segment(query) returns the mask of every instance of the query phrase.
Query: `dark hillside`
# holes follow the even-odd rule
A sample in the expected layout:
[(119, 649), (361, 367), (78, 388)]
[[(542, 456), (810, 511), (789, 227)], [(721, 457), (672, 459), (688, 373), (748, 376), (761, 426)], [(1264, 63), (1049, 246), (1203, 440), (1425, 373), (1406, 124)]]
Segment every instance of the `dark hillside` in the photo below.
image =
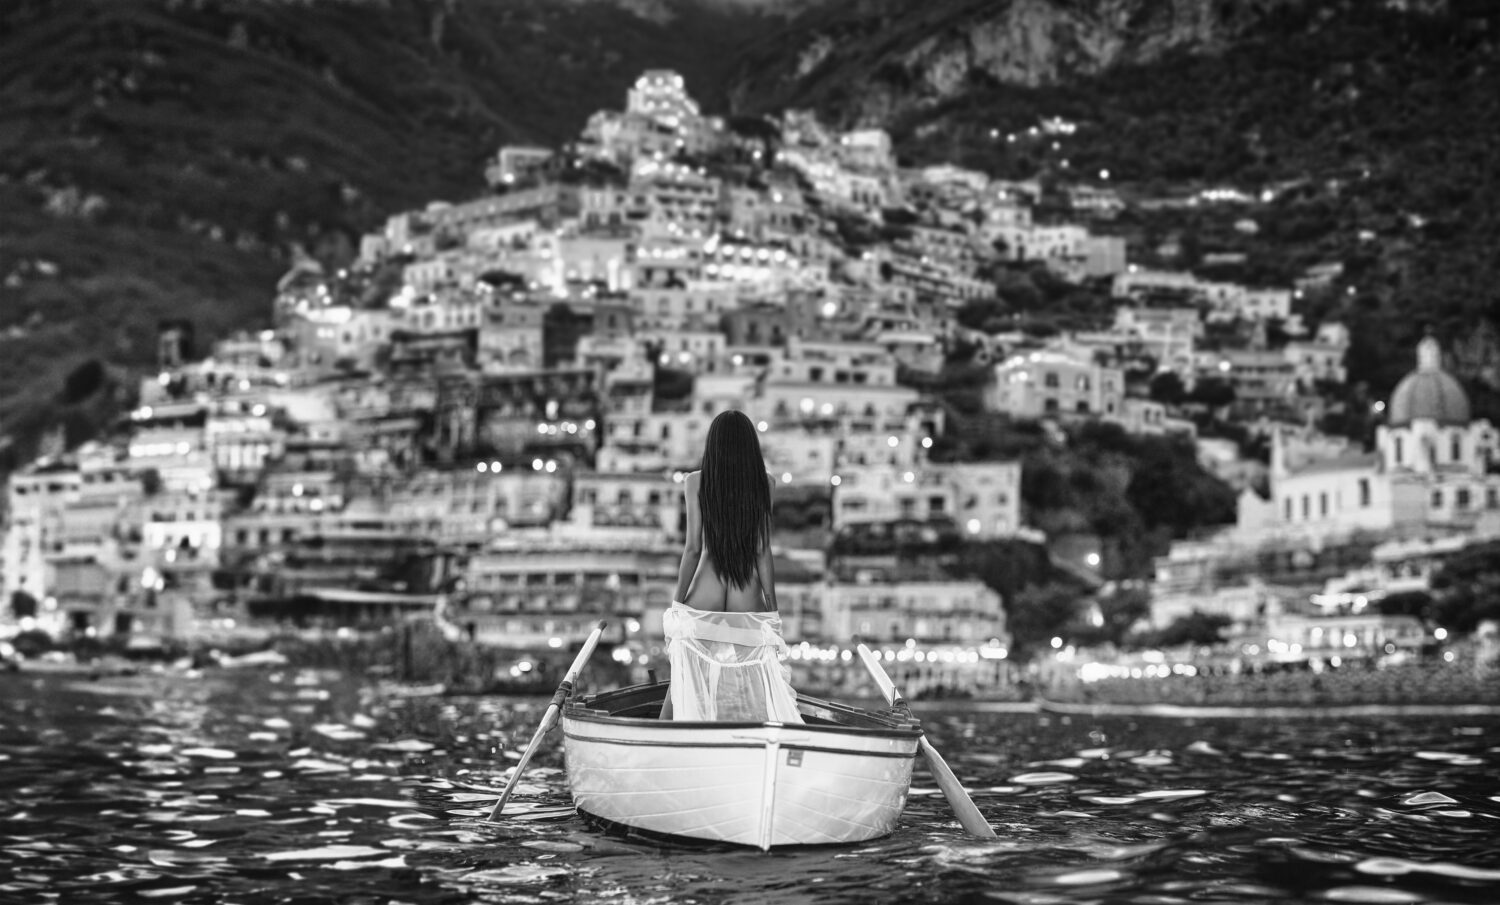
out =
[(146, 2), (142, 0), (11, 2), (0, 13), (0, 332), (0, 430), (10, 434), (38, 420), (62, 386), (58, 374), (94, 357), (125, 365), (150, 364), (157, 317), (182, 316), (196, 322), (201, 344), (231, 328), (258, 325), (267, 317), (274, 281), (294, 244), (330, 261), (346, 258), (359, 234), (396, 210), (480, 193), (484, 160), (504, 142), (556, 143), (574, 137), (594, 109), (622, 107), (627, 86), (647, 67), (676, 68), (710, 110), (734, 45), (772, 26), (770, 18), (724, 6), (669, 1), (649, 19), (613, 3), (512, 0), (349, 2)]
[[(1246, 251), (1260, 276), (1288, 280), (1315, 263), (1340, 262), (1344, 278), (1301, 302), (1308, 318), (1342, 317), (1355, 331), (1350, 377), (1381, 398), (1412, 365), (1415, 340), (1430, 329), (1451, 347), (1484, 320), (1500, 322), (1500, 190), (1493, 150), (1500, 145), (1500, 5), (1477, 2), (1429, 3), (1434, 12), (1400, 12), (1366, 3), (1229, 5), (1243, 14), (1217, 27), (1234, 40), (1166, 48), (1152, 57), (1034, 87), (999, 82), (967, 52), (943, 94), (933, 91), (931, 61), (910, 51), (970, 23), (982, 26), (1004, 5), (979, 7), (955, 1), (902, 15), (879, 5), (881, 32), (821, 10), (817, 28), (849, 31), (858, 45), (837, 50), (792, 85), (778, 85), (777, 100), (848, 120), (850, 86), (871, 82), (870, 94), (886, 93), (899, 149), (910, 164), (952, 160), (1002, 176), (1087, 180), (1119, 187), (1129, 198), (1161, 197), (1193, 188), (1231, 185), (1255, 195), (1273, 188), (1272, 203), (1161, 213), (1144, 226), (1158, 235), (1179, 230), (1194, 254), (1226, 232), (1224, 251)], [(1076, 134), (1061, 136), (1031, 133), (1042, 118), (1056, 115), (1079, 123)], [(778, 60), (770, 43), (755, 50), (763, 72), (798, 64), (790, 48)], [(1248, 216), (1260, 230), (1253, 236), (1235, 236), (1231, 224)], [(1059, 3), (1058, 20), (1066, 25), (1068, 6)], [(1142, 14), (1173, 5), (1145, 3)]]

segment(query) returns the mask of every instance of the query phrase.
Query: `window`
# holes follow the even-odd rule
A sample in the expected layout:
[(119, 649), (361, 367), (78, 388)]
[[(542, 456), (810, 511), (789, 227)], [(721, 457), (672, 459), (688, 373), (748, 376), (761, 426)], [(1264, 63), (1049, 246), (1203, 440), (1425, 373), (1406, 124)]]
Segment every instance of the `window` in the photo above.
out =
[(1049, 398), (1044, 401), (1044, 411), (1051, 413), (1056, 413), (1059, 409), (1059, 404), (1057, 399), (1053, 398)]
[(1086, 400), (1079, 400), (1076, 404), (1076, 411), (1081, 414), (1087, 414), (1090, 410), (1089, 402)]
[(946, 499), (941, 496), (932, 496), (929, 500), (929, 510), (933, 513), (943, 513), (946, 509)]
[(1450, 438), (1450, 445), (1451, 461), (1458, 462), (1462, 460), (1462, 450), (1461, 437), (1459, 433), (1455, 431)]
[(1467, 488), (1459, 488), (1455, 494), (1455, 507), (1461, 510), (1465, 510), (1469, 508), (1471, 500), (1470, 490)]
[(1292, 498), (1288, 497), (1284, 499), (1284, 521), (1291, 521), (1293, 517), (1293, 503)]
[(1328, 499), (1328, 495), (1325, 491), (1319, 494), (1319, 502), (1320, 516), (1327, 517), (1329, 510)]
[(1060, 384), (1058, 375), (1054, 372), (1047, 372), (1044, 376), (1044, 386), (1048, 388), (1058, 388)]
[(1394, 458), (1397, 465), (1403, 464), (1404, 443), (1403, 438), (1399, 436), (1395, 438), (1394, 447)]
[(1442, 508), (1444, 504), (1444, 495), (1441, 489), (1437, 489), (1432, 492), (1431, 499), (1431, 506), (1438, 509)]
[(1369, 478), (1362, 478), (1358, 480), (1359, 496), (1359, 506), (1368, 508), (1371, 504), (1371, 487)]
[(1075, 385), (1077, 390), (1081, 392), (1088, 392), (1091, 387), (1090, 378), (1086, 375), (1079, 375), (1076, 379)]

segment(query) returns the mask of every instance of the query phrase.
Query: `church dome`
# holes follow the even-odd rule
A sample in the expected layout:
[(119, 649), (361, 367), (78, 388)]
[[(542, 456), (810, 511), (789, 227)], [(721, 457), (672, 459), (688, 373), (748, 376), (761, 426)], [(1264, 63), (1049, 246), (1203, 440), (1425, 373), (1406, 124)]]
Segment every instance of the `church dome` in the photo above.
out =
[(1434, 338), (1426, 337), (1418, 345), (1417, 368), (1400, 381), (1393, 392), (1388, 405), (1388, 424), (1393, 427), (1408, 426), (1418, 419), (1431, 420), (1442, 426), (1467, 426), (1470, 422), (1470, 405), (1467, 395), (1457, 380), (1441, 368), (1441, 349)]

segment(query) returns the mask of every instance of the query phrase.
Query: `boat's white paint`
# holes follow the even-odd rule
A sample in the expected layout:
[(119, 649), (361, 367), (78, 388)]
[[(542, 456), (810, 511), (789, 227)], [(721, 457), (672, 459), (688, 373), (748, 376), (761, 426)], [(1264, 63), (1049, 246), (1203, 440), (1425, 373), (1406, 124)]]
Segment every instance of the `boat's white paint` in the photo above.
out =
[(890, 833), (904, 808), (918, 746), (915, 736), (874, 731), (854, 732), (809, 725), (676, 723), (651, 719), (581, 719), (565, 711), (563, 719), (567, 772), (578, 811), (642, 830), (761, 847), (858, 842)]

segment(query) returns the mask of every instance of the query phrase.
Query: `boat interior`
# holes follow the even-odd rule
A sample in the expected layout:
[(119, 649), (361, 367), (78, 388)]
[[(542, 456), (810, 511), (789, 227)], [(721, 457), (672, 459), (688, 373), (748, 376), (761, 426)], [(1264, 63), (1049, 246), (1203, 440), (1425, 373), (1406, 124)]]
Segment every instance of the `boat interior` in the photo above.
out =
[[(641, 684), (581, 696), (568, 703), (569, 709), (592, 716), (648, 720), (658, 720), (670, 684), (669, 680)], [(807, 724), (846, 728), (920, 731), (920, 721), (904, 708), (874, 711), (811, 697), (798, 693), (797, 700), (799, 711)]]

